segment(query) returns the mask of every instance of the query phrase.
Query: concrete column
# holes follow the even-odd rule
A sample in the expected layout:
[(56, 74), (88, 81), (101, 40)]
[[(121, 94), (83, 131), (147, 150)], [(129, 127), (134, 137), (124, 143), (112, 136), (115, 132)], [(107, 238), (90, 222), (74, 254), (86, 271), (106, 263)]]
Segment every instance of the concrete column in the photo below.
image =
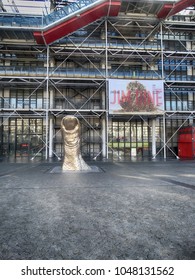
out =
[(101, 108), (101, 109), (105, 109), (106, 107), (106, 95), (104, 89), (102, 92)]
[(152, 119), (152, 156), (155, 160), (156, 156), (156, 119)]
[(165, 113), (163, 116), (163, 133), (164, 147), (164, 159), (166, 159), (166, 124)]
[(106, 122), (105, 118), (102, 118), (101, 122), (102, 130), (102, 154), (103, 158), (106, 158), (107, 154), (107, 150), (106, 135)]
[(51, 158), (53, 155), (53, 133), (54, 129), (53, 118), (50, 118), (49, 121), (49, 157)]
[(49, 108), (52, 109), (54, 108), (54, 90), (52, 89), (51, 88), (49, 92), (50, 96), (49, 97), (50, 101)]

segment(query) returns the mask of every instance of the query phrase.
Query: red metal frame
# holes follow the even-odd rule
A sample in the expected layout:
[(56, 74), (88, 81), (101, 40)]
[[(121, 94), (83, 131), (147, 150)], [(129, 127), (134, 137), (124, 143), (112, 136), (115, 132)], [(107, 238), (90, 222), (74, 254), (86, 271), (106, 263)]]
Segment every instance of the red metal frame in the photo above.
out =
[(93, 22), (103, 17), (108, 16), (117, 16), (120, 9), (121, 3), (119, 0), (113, 0), (109, 1), (105, 1), (105, 2), (86, 11), (78, 15), (74, 15), (73, 18), (66, 20), (63, 22), (47, 30), (43, 31), (36, 31), (33, 33), (37, 44), (46, 44), (48, 45), (57, 40)]
[(160, 11), (158, 12), (157, 17), (162, 19), (167, 17), (168, 16), (172, 16), (181, 11), (195, 4), (195, 0), (181, 0), (174, 4), (164, 4)]

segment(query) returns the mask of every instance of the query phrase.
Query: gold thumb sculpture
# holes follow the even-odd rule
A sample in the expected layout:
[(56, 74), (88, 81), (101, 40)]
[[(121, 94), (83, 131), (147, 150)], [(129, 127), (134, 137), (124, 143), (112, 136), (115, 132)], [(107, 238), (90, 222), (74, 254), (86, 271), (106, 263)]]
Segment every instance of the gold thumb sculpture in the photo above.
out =
[(80, 148), (80, 123), (78, 119), (74, 116), (68, 115), (63, 118), (61, 122), (61, 128), (63, 140), (64, 154), (64, 159), (62, 169), (62, 171), (78, 171), (89, 170), (91, 169), (82, 158)]

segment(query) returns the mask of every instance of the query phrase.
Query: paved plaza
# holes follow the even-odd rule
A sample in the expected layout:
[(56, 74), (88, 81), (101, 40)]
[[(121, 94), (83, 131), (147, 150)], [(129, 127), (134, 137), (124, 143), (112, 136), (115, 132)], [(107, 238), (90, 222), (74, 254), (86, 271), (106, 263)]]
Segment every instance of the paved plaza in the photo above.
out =
[(93, 161), (88, 164), (97, 167), (100, 172), (80, 173), (69, 172), (63, 173), (51, 171), (61, 166), (62, 162), (25, 162), (15, 163), (0, 161), (0, 259), (9, 260), (35, 259), (48, 260), (74, 259), (89, 260), (108, 260), (127, 259), (166, 260), (195, 259), (195, 161), (166, 160), (166, 161), (104, 162)]

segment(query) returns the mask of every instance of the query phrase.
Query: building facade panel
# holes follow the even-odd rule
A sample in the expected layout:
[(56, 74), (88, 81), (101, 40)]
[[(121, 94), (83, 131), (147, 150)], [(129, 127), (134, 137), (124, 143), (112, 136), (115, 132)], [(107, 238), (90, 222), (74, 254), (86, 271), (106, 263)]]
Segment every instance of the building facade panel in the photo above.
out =
[[(62, 117), (69, 114), (77, 116), (81, 122), (82, 133), (81, 148), (83, 156), (93, 159), (100, 159), (105, 158), (121, 160), (128, 160), (137, 158), (178, 157), (178, 132), (180, 128), (194, 123), (195, 101), (195, 69), (194, 59), (195, 53), (194, 40), (195, 36), (194, 25), (193, 7), (183, 14), (178, 14), (163, 20), (158, 20), (155, 15), (157, 8), (157, 1), (151, 2), (150, 13), (147, 19), (142, 12), (146, 7), (139, 8), (139, 3), (132, 1), (132, 5), (127, 5), (127, 1), (122, 1), (120, 13), (117, 17), (106, 17), (96, 21), (49, 45), (38, 45), (33, 37), (26, 35), (27, 30), (15, 30), (12, 25), (9, 30), (2, 27), (2, 40), (0, 50), (0, 120), (1, 124), (0, 135), (0, 157), (17, 158), (25, 157), (32, 158), (41, 157), (46, 159), (50, 157), (63, 158), (62, 140), (60, 125)], [(161, 81), (163, 85), (164, 100), (164, 109), (162, 113), (149, 114), (142, 112), (128, 112), (128, 114), (117, 114), (109, 111), (109, 80), (117, 80), (134, 81), (138, 84), (142, 81)], [(134, 4), (134, 14), (131, 9)], [(70, 4), (67, 0), (66, 5)]]

